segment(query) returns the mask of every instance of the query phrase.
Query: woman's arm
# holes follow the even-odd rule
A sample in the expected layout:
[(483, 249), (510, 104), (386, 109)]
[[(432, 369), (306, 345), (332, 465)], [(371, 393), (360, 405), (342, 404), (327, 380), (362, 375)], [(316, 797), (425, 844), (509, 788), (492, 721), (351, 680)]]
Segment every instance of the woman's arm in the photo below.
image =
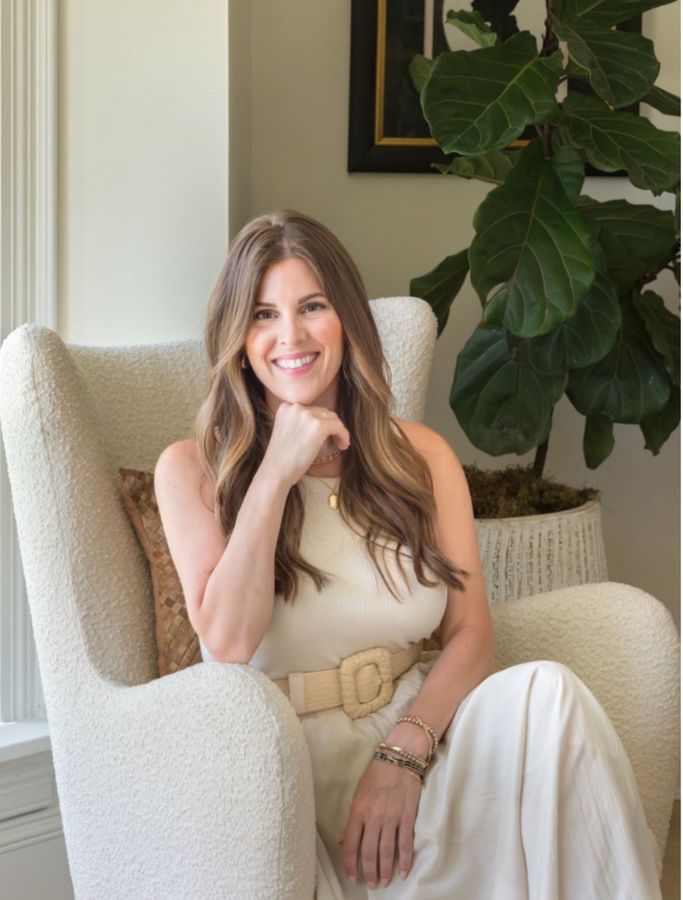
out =
[[(440, 739), (456, 712), (461, 700), (494, 670), (494, 637), (481, 562), (470, 494), (463, 468), (447, 441), (435, 431), (419, 423), (401, 422), (414, 447), (427, 460), (432, 475), (436, 505), (436, 530), (439, 547), (455, 564), (471, 573), (465, 581), (465, 591), (459, 591), (449, 586), (446, 610), (439, 629), (443, 650), (434, 663), (419, 693), (405, 714), (417, 716), (432, 727)], [(409, 723), (399, 723), (385, 739), (386, 743), (399, 745), (425, 757), (428, 748), (427, 737), (421, 728)]]
[(251, 482), (238, 513), (233, 531), (227, 541), (215, 519), (211, 506), (213, 499), (200, 494), (201, 468), (193, 440), (172, 444), (162, 452), (155, 469), (155, 492), (167, 542), (183, 588), (191, 624), (215, 660), (222, 662), (248, 663), (270, 624), (274, 601), (274, 556), (289, 486), (274, 472), (261, 467)]
[[(447, 608), (440, 627), (443, 649), (406, 714), (417, 716), (433, 728), (439, 739), (447, 728), (463, 698), (493, 671), (493, 632), (486, 594), (469, 491), (461, 465), (446, 441), (430, 429), (414, 423), (402, 423), (412, 444), (427, 459), (432, 474), (436, 507), (436, 530), (439, 547), (455, 564), (471, 573), (462, 592), (448, 587)], [(412, 865), (414, 828), (422, 788), (413, 773), (373, 758), (356, 789), (345, 831), (340, 842), (344, 850), (345, 868), (350, 879), (355, 880), (358, 872), (358, 855), (367, 883), (373, 887), (380, 878), (385, 885), (391, 880), (396, 851), (401, 877), (405, 877)], [(428, 755), (428, 738), (421, 727), (410, 723), (400, 723), (385, 738), (385, 742), (411, 751), (424, 758)]]

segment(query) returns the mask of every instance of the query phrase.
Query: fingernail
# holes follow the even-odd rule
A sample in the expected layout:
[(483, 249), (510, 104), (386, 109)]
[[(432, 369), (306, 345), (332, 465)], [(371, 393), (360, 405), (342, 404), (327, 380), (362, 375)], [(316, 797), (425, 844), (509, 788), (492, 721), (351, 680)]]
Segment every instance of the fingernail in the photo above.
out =
[(405, 879), (407, 876), (407, 871), (403, 870), (401, 870), (399, 874), (400, 874), (401, 879), (405, 880)]
[(350, 875), (348, 876), (350, 881), (355, 884), (356, 882), (356, 876), (354, 875)]
[(385, 878), (381, 880), (381, 885), (382, 887), (386, 887), (388, 885), (389, 881), (389, 879), (387, 878)]
[(368, 884), (369, 887), (373, 889), (376, 887), (376, 882), (372, 881), (369, 881)]

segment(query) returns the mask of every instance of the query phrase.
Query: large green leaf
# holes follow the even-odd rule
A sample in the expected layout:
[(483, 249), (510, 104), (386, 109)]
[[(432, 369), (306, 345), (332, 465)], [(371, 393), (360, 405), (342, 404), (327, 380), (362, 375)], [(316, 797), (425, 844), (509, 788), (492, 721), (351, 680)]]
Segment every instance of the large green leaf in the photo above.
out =
[(663, 299), (653, 291), (647, 290), (641, 295), (634, 292), (632, 296), (635, 308), (643, 321), (654, 347), (663, 357), (665, 367), (673, 383), (680, 386), (680, 318), (665, 308)]
[(517, 150), (508, 152), (494, 150), (481, 156), (475, 157), (457, 157), (448, 164), (433, 164), (434, 168), (445, 174), (455, 174), (465, 178), (473, 178), (495, 184), (502, 184), (510, 171), (517, 161), (521, 151)]
[(644, 419), (640, 424), (641, 430), (646, 440), (645, 448), (651, 451), (654, 455), (658, 455), (662, 446), (678, 425), (680, 421), (680, 387), (672, 384), (670, 388), (670, 396), (664, 408), (660, 411)]
[(673, 2), (673, 0), (557, 0), (555, 10), (557, 18), (563, 22), (583, 25), (585, 23), (597, 24), (608, 27), (627, 20), (645, 11)]
[(662, 113), (673, 116), (680, 116), (680, 97), (657, 86), (653, 86), (649, 93), (641, 98), (641, 101), (648, 104)]
[(645, 118), (623, 111), (612, 111), (601, 101), (592, 97), (571, 95), (566, 98), (562, 111), (553, 119), (565, 133), (562, 137), (574, 146), (583, 150), (588, 160), (599, 170), (611, 172), (624, 168), (634, 185), (657, 194), (676, 185), (679, 180), (680, 135), (676, 132), (664, 131), (657, 128)]
[(607, 257), (609, 278), (616, 284), (620, 296), (627, 291), (647, 273), (657, 268), (669, 255), (677, 238), (674, 213), (646, 204), (632, 204), (624, 200), (600, 202), (586, 196), (581, 196), (577, 206), (580, 214), (593, 225), (599, 228), (599, 239)]
[(560, 49), (549, 57), (539, 58), (535, 38), (528, 32), (519, 32), (501, 44), (470, 51), (443, 52), (436, 58), (429, 77), (421, 92), (422, 109), (433, 136), (445, 153), (455, 152), (469, 156), (478, 156), (491, 150), (503, 148), (522, 134), (527, 125), (546, 121), (558, 111), (555, 93), (562, 70), (562, 55)]
[(569, 201), (574, 205), (578, 201), (585, 178), (584, 164), (579, 152), (574, 148), (568, 146), (564, 148), (559, 147), (555, 150), (552, 160), (552, 166), (560, 181)]
[[(515, 335), (531, 337), (549, 332), (575, 313), (578, 303), (588, 290), (595, 276), (589, 245), (589, 231), (567, 193), (559, 172), (567, 179), (570, 192), (575, 193), (583, 171), (582, 163), (572, 148), (564, 146), (553, 159), (544, 159), (543, 143), (536, 138), (524, 148), (516, 165), (510, 172), (504, 184), (491, 190), (474, 215), (475, 236), (469, 251), (472, 284), (485, 307), (483, 320), (488, 324), (502, 324)], [(491, 289), (502, 284), (490, 299)]]
[(554, 405), (562, 394), (567, 384), (567, 375), (553, 377), (537, 371), (528, 358), (524, 346), (511, 349), (504, 329), (478, 327), (468, 340), (458, 356), (449, 402), (461, 426), (476, 447), (494, 456), (510, 453), (522, 454), (540, 445), (549, 435)]
[(529, 353), (538, 370), (558, 374), (572, 369), (583, 368), (600, 360), (611, 350), (621, 323), (621, 312), (615, 288), (607, 274), (607, 266), (603, 250), (596, 238), (591, 243), (591, 250), (596, 273), (595, 280), (581, 301), (575, 314), (548, 334), (529, 340)]
[(560, 40), (566, 41), (570, 57), (575, 63), (588, 71), (590, 84), (597, 95), (614, 108), (630, 105), (649, 92), (659, 73), (660, 65), (654, 54), (653, 41), (635, 33), (596, 27), (584, 27), (579, 30), (570, 25), (565, 25), (554, 19), (555, 31)]
[(583, 445), (584, 455), (587, 466), (591, 469), (596, 469), (612, 452), (615, 442), (613, 434), (613, 423), (605, 416), (601, 414), (586, 417), (585, 423)]
[(593, 415), (601, 413), (614, 422), (638, 423), (662, 409), (669, 398), (669, 380), (661, 359), (653, 348), (630, 296), (626, 295), (622, 300), (622, 325), (617, 335), (613, 349), (601, 360), (592, 366), (571, 372), (567, 395), (577, 410), (585, 415)]
[(438, 327), (437, 338), (441, 334), (447, 323), (452, 301), (459, 291), (469, 270), (468, 257), (468, 250), (464, 249), (458, 253), (447, 257), (443, 260), (433, 269), (427, 273), (410, 280), (410, 295), (422, 298), (430, 304), (437, 318)]
[(434, 61), (418, 53), (413, 58), (409, 66), (409, 74), (414, 85), (417, 91), (420, 92), (430, 76)]
[(519, 30), (515, 16), (511, 14), (519, 0), (473, 0), (472, 5), (481, 14), (483, 19), (489, 23), (498, 36), (499, 40), (503, 41)]
[(446, 23), (453, 25), (477, 43), (481, 47), (491, 46), (497, 42), (497, 35), (484, 20), (480, 13), (469, 10), (463, 10), (457, 11), (449, 10), (446, 17)]

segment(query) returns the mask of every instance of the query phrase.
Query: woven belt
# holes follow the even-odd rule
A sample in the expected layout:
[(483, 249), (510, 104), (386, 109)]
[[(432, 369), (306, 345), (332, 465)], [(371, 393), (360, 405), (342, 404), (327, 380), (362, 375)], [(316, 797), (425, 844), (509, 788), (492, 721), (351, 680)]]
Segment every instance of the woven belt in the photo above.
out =
[(272, 681), (287, 695), (298, 716), (336, 708), (341, 706), (350, 718), (354, 719), (365, 716), (384, 706), (391, 700), (394, 690), (394, 681), (405, 672), (420, 658), (423, 642), (419, 642), (406, 649), (392, 654), (385, 647), (376, 647), (361, 651), (343, 659), (339, 668), (320, 671), (290, 673), (288, 677)]

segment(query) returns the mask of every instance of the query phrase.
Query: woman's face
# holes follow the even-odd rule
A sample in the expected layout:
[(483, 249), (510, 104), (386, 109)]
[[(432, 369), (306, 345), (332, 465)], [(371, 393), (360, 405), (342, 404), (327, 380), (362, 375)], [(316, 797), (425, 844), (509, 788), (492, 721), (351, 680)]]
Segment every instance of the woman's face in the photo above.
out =
[[(292, 257), (270, 266), (262, 278), (245, 344), (249, 364), (264, 387), (267, 404), (274, 414), (281, 402), (320, 406), (337, 411), (338, 381), (344, 348), (342, 324), (329, 299), (324, 296), (320, 283), (308, 264), (298, 258)], [(299, 368), (287, 368), (287, 358), (315, 355), (315, 360)]]

